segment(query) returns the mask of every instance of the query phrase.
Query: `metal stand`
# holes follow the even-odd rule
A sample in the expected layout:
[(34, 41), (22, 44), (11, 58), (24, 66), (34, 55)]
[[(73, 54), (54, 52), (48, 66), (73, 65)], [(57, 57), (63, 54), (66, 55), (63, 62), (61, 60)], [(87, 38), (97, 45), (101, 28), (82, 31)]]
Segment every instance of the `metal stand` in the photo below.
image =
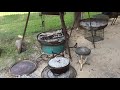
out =
[(75, 51), (76, 53), (80, 58), (78, 61), (78, 62), (80, 65), (80, 71), (82, 71), (83, 65), (86, 64), (88, 56), (90, 55), (91, 51), (89, 48), (85, 47), (77, 47)]
[(92, 41), (92, 43), (94, 47), (95, 48), (96, 48), (95, 43), (95, 42), (99, 41), (104, 40), (104, 29), (108, 24), (108, 20), (106, 19), (98, 18), (94, 17), (96, 18), (91, 18), (90, 15), (89, 11), (88, 14), (89, 18), (87, 19), (85, 19), (81, 20), (80, 24), (85, 30), (85, 39), (89, 40), (91, 43)]
[(83, 55), (80, 55), (80, 60), (79, 61), (80, 67), (80, 71), (82, 71), (83, 67), (83, 66), (86, 62), (87, 60), (87, 56), (84, 60), (83, 57)]
[(111, 24), (111, 25), (115, 25), (115, 21), (116, 22), (118, 17), (114, 18)]
[(94, 36), (94, 32), (91, 25), (90, 13), (88, 11), (88, 15), (90, 20), (90, 28), (92, 35), (92, 43), (95, 49), (95, 47)]

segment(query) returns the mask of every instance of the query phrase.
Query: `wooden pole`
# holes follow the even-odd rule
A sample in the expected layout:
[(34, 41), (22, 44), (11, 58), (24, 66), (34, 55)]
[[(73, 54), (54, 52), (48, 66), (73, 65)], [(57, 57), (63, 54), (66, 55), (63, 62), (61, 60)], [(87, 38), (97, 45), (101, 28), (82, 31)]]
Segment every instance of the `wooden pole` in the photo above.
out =
[(81, 19), (81, 12), (75, 12), (74, 15), (74, 22), (73, 26), (74, 28), (78, 28), (80, 25), (79, 24), (81, 23), (79, 23)]
[(66, 49), (68, 49), (69, 58), (72, 60), (71, 54), (68, 41), (68, 39), (67, 41), (68, 37), (67, 39), (68, 35), (65, 23), (64, 18), (64, 13), (60, 12), (60, 17), (63, 30), (62, 28), (63, 32), (64, 36), (65, 34), (65, 39), (66, 45), (65, 43)]
[(28, 24), (30, 13), (29, 11), (28, 14), (25, 26), (23, 35), (22, 42), (24, 39), (25, 35)]
[(81, 25), (78, 24), (80, 24), (81, 16), (81, 12), (74, 12), (74, 18), (73, 27), (72, 27), (70, 32), (70, 36), (71, 38), (72, 30), (77, 28)]

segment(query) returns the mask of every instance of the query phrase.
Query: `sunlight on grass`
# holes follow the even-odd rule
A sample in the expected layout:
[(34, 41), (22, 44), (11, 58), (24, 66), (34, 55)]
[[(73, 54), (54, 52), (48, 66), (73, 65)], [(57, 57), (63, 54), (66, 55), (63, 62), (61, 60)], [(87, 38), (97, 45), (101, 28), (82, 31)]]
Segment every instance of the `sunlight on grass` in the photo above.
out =
[[(25, 14), (29, 12), (0, 12), (0, 16), (11, 15), (21, 14)], [(37, 13), (35, 12), (30, 12), (33, 13)]]

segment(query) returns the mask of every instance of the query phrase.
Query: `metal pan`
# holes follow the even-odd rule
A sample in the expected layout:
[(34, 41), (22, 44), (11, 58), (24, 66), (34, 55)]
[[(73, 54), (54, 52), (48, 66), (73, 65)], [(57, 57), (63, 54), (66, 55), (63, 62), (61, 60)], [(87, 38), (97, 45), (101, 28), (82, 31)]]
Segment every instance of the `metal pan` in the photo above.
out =
[(24, 61), (20, 61), (16, 63), (10, 68), (9, 72), (14, 76), (18, 76), (21, 75), (19, 76), (24, 75), (28, 75), (34, 72), (37, 68), (37, 64), (29, 60), (22, 60)]

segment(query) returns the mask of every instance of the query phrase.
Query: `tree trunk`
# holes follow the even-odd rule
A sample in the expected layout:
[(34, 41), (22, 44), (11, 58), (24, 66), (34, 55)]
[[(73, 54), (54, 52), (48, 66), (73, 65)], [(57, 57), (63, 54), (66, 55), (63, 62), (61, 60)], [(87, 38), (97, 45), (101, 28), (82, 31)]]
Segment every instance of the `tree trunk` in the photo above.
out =
[(75, 12), (74, 15), (74, 23), (73, 27), (76, 28), (78, 28), (80, 26), (79, 23), (81, 19), (81, 12)]

